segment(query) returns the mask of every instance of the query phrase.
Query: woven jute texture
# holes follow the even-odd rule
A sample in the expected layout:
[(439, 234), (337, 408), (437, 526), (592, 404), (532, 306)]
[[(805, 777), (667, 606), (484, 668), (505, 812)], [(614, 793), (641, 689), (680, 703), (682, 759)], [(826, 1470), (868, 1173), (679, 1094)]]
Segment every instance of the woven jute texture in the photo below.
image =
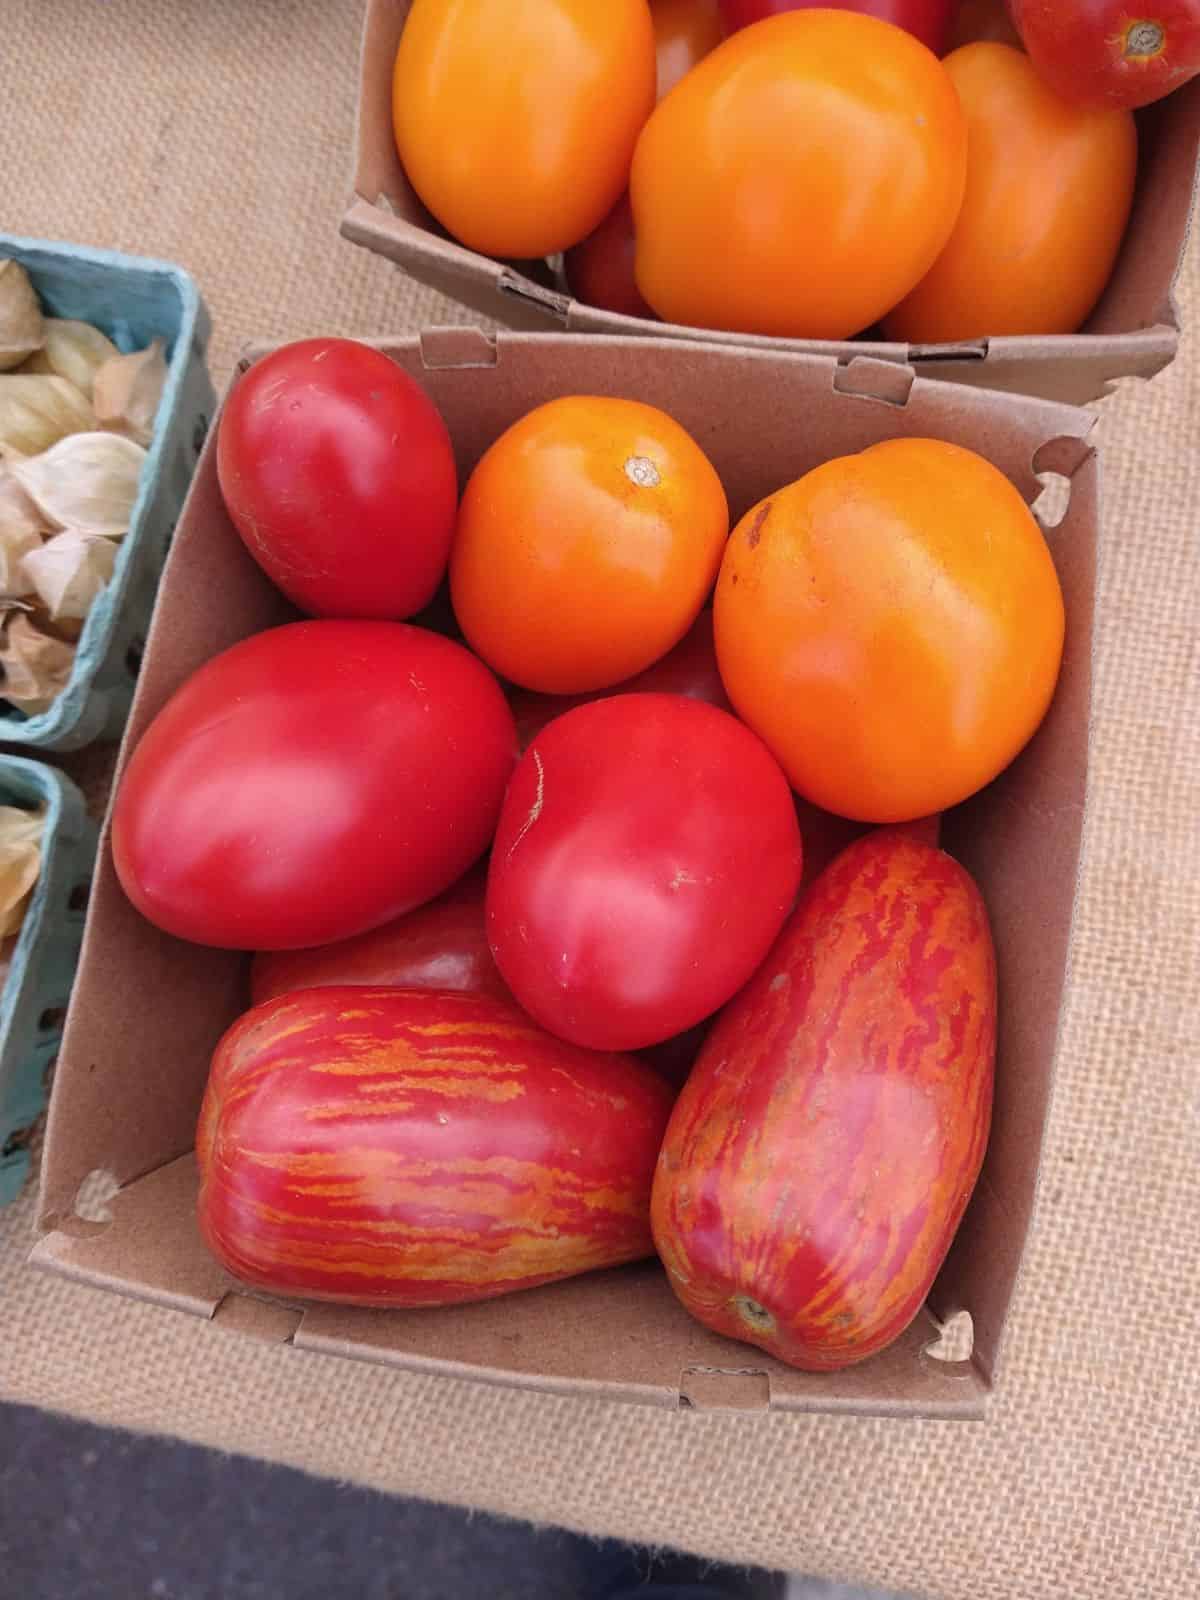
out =
[[(1200, 373), (1194, 340), (1173, 370), (1150, 386), (1130, 386), (1104, 408), (1107, 497), (1092, 790), (1070, 991), (1038, 1213), (990, 1421), (972, 1425), (663, 1413), (445, 1382), (256, 1344), (187, 1318), (46, 1278), (23, 1268), (34, 1212), (29, 1198), (0, 1217), (0, 1388), (6, 1395), (137, 1429), (158, 1430), (388, 1489), (601, 1532), (968, 1600), (1194, 1595), (1200, 1575), (1197, 1228), (1200, 1211), (1200, 675), (1198, 550)], [(213, 365), (219, 383), (244, 341), (329, 330), (398, 332), (464, 315), (336, 235), (349, 187), (359, 5), (324, 0), (1, 0), (0, 220), (5, 228), (175, 258), (194, 272), (216, 318)], [(1194, 259), (1181, 295), (1187, 320), (1200, 323), (1200, 280)]]

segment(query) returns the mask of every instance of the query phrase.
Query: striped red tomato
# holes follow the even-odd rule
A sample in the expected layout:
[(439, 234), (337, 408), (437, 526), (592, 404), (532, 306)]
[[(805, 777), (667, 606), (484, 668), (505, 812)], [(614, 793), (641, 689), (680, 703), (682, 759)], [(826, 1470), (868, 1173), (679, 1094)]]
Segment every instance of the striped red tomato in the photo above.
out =
[(485, 996), (345, 987), (303, 991), (256, 1007), (232, 1026), (215, 1053), (197, 1135), (200, 1228), (211, 1249), (235, 1278), (272, 1292), (372, 1306), (436, 1306), (483, 1299), (650, 1255), (649, 1200), (653, 1170), (673, 1093), (653, 1070), (626, 1057), (585, 1052), (549, 1037), (512, 1005)]
[(719, 1018), (676, 1105), (660, 1158), (653, 1196), (654, 1238), (677, 1296), (692, 1314), (717, 1332), (750, 1342), (802, 1370), (836, 1370), (866, 1358), (896, 1339), (916, 1315), (949, 1248), (981, 1167), (989, 1130), (995, 1041), (995, 963), (986, 913), (974, 881), (951, 857), (901, 832), (879, 831), (850, 846), (810, 888), (758, 974)]

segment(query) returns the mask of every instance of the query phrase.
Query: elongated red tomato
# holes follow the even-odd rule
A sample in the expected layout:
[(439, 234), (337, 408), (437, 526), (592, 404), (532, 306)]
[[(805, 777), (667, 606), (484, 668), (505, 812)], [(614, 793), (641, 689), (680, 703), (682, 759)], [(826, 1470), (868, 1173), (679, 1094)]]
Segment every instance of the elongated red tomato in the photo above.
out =
[(678, 1100), (660, 1156), (652, 1209), (655, 1241), (677, 1296), (694, 1316), (719, 1333), (755, 1344), (795, 1367), (815, 1371), (842, 1369), (879, 1351), (904, 1332), (925, 1299), (957, 1229), (980, 1169), (989, 1133), (996, 1026), (995, 964), (986, 911), (975, 883), (950, 857), (896, 830), (880, 830), (845, 850), (809, 890), (764, 965), (716, 1023)]
[(767, 952), (794, 901), (802, 863), (801, 838), (787, 781), (762, 742), (732, 716), (697, 700), (666, 694), (625, 694), (578, 707), (547, 726), (529, 746), (507, 789), (489, 868), (487, 911), (490, 943), (498, 966), (520, 1004), (555, 1034), (592, 1049), (640, 1049), (681, 1033), (712, 1014), (738, 990)]
[(220, 488), (229, 514), (251, 555), (295, 606), (314, 616), (405, 620), (429, 604), (446, 569), (457, 504), (457, 471), (450, 437), (439, 412), (418, 384), (386, 355), (354, 340), (322, 338), (288, 344), (258, 360), (233, 387), (220, 418), (217, 459)]
[(112, 835), (115, 865), (126, 893), (147, 919), (178, 937), (227, 948), (294, 949), (358, 935), (441, 893), (481, 857), (489, 843), (515, 756), (515, 726), (501, 690), (487, 669), (458, 643), (400, 623), (316, 621), (293, 624), (254, 635), (211, 659), (177, 690), (142, 736), (126, 768), (115, 802)]
[(363, 1305), (415, 1308), (480, 1300), (651, 1254), (648, 1209), (653, 1167), (673, 1094), (657, 1073), (627, 1057), (580, 1051), (547, 1036), (512, 1004), (480, 996), (371, 988), (324, 988), (282, 997), (250, 1011), (228, 1031), (215, 1053), (197, 1134), (200, 1227), (212, 1251), (235, 1277), (263, 1290)]
[(487, 940), (484, 912), (485, 872), (479, 869), (468, 874), (442, 896), (379, 927), (351, 939), (297, 951), (261, 952), (255, 956), (251, 971), (251, 998), (255, 1006), (281, 995), (312, 987), (359, 985), (442, 990), (512, 999), (495, 965)]

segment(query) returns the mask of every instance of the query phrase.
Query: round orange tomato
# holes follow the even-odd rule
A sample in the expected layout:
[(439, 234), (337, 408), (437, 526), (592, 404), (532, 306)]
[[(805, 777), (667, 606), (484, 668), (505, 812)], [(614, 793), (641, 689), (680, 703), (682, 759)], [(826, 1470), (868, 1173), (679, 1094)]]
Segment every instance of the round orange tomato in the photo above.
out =
[(651, 0), (651, 11), (657, 46), (657, 93), (661, 100), (695, 64), (714, 49), (725, 36), (717, 0)]
[(929, 439), (892, 440), (825, 464), (761, 503), (745, 516), (730, 539), (715, 597), (715, 636), (720, 672), (734, 707), (772, 750), (801, 796), (830, 811), (862, 821), (890, 823), (921, 817), (961, 802), (997, 775), (1019, 752), (1043, 720), (1057, 681), (1064, 639), (1063, 601), (1055, 568), (1040, 527), (1015, 487), (989, 461), (961, 447)]
[(782, 14), (738, 32), (700, 62), (656, 108), (637, 143), (631, 178), (639, 289), (660, 317), (676, 322), (751, 333), (812, 338), (846, 338), (873, 323), (922, 279), (948, 239), (961, 205), (966, 168), (966, 125), (952, 85), (943, 67), (923, 45), (899, 28), (857, 13), (819, 9)]
[(413, 0), (395, 61), (392, 117), (399, 154), (411, 183), (425, 205), (452, 235), (476, 251), (499, 257), (540, 257), (570, 247), (598, 226), (626, 186), (634, 144), (655, 100), (657, 46), (646, 0)]
[(1131, 210), (1137, 166), (1137, 130), (1130, 111), (1086, 109), (1066, 102), (1044, 83), (1026, 55), (1004, 44), (982, 42), (954, 51), (943, 64), (957, 89), (969, 124), (968, 178), (961, 215), (945, 249), (926, 277), (883, 322), (887, 338), (924, 343), (1007, 335), (1068, 334), (1079, 329), (1097, 303), (1111, 275)]
[(727, 500), (716, 471), (690, 435), (664, 411), (631, 400), (570, 396), (541, 406), (511, 426), (481, 458), (463, 493), (450, 562), (451, 596), (460, 627), (473, 649), (501, 675), (524, 688), (552, 694), (577, 694), (612, 686), (645, 669), (674, 646), (694, 623), (718, 571), (729, 527)]

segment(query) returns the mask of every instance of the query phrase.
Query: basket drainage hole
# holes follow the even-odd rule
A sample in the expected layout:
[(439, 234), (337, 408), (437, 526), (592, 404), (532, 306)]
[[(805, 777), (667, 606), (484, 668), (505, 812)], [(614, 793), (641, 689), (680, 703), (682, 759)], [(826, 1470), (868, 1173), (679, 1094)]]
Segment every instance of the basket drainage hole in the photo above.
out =
[(85, 911), (89, 902), (91, 885), (87, 880), (75, 885), (71, 891), (68, 902), (69, 910), (76, 912)]
[(58, 1030), (62, 1027), (66, 1014), (66, 1006), (54, 1006), (44, 1010), (38, 1020), (39, 1030), (47, 1033)]
[(125, 660), (125, 666), (131, 677), (136, 679), (139, 673), (143, 659), (145, 640), (134, 640), (126, 651)]

